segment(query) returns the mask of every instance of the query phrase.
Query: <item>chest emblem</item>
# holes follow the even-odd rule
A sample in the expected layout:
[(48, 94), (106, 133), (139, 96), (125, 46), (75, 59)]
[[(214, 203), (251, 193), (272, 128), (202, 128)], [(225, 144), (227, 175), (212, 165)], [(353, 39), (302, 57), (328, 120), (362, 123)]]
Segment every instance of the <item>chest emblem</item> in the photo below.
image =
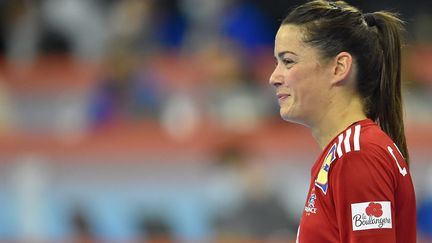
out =
[(317, 208), (315, 206), (315, 202), (317, 198), (316, 199), (315, 189), (313, 188), (310, 194), (309, 198), (305, 207), (305, 211), (307, 215), (310, 215), (311, 213), (316, 214), (317, 212)]
[(328, 187), (328, 173), (330, 168), (330, 164), (336, 159), (336, 142), (330, 149), (327, 155), (326, 155), (321, 168), (315, 181), (315, 185), (320, 189), (321, 189), (324, 194), (326, 194)]

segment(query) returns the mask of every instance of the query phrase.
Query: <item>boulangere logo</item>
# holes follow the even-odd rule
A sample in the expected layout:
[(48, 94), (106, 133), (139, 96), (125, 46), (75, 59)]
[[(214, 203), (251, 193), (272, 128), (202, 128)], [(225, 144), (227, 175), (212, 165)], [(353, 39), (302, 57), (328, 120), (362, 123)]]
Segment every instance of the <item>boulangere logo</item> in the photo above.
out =
[(376, 202), (368, 202), (351, 204), (352, 220), (353, 231), (373, 229), (388, 228), (392, 228), (391, 205), (390, 201), (380, 201)]

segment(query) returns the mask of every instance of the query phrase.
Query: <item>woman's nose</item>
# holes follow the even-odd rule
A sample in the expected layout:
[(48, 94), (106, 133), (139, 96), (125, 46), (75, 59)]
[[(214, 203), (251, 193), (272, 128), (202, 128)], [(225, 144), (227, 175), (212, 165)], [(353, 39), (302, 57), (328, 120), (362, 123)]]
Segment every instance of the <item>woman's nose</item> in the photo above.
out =
[(282, 78), (280, 74), (278, 74), (278, 68), (277, 66), (271, 75), (269, 79), (269, 84), (275, 87), (279, 87), (282, 83)]

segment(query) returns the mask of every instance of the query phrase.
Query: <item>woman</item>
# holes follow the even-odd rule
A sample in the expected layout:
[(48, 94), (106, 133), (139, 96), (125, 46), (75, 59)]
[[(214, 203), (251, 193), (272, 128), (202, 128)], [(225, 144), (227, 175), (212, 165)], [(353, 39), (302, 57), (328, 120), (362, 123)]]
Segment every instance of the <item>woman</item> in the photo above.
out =
[(393, 14), (386, 12), (363, 14), (357, 9), (342, 1), (331, 2), (316, 0), (297, 7), (283, 20), (275, 39), (275, 54), (277, 65), (270, 78), (270, 84), (275, 87), (280, 107), (280, 114), (284, 120), (299, 123), (311, 128), (313, 135), (322, 149), (322, 153), (311, 169), (311, 182), (297, 237), (299, 243), (344, 242), (399, 242), (408, 243), (416, 241), (415, 196), (412, 182), (408, 167), (408, 153), (405, 139), (401, 95), (401, 40), (402, 22)]

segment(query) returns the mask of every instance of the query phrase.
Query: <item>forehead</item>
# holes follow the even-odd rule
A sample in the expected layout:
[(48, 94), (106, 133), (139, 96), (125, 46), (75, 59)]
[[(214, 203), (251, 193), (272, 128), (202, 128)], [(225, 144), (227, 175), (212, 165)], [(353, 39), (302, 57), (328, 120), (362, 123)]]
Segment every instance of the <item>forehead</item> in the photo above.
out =
[(300, 27), (294, 25), (286, 24), (287, 25), (282, 25), (277, 32), (275, 40), (275, 48), (297, 48), (304, 47), (304, 43), (302, 40), (303, 35)]
[(304, 33), (301, 27), (295, 25), (287, 24), (281, 26), (278, 31), (275, 38), (275, 47), (274, 52), (277, 57), (279, 53), (288, 52), (292, 52), (299, 56), (303, 56), (318, 55), (318, 50), (310, 45), (304, 42)]
[(295, 55), (302, 59), (313, 60), (318, 60), (322, 61), (323, 57), (318, 49), (305, 42), (304, 41), (304, 32), (301, 27), (294, 25), (289, 24), (285, 24), (280, 27), (276, 35), (275, 40), (275, 46), (274, 53), (277, 58), (281, 53), (288, 52), (295, 53)]

